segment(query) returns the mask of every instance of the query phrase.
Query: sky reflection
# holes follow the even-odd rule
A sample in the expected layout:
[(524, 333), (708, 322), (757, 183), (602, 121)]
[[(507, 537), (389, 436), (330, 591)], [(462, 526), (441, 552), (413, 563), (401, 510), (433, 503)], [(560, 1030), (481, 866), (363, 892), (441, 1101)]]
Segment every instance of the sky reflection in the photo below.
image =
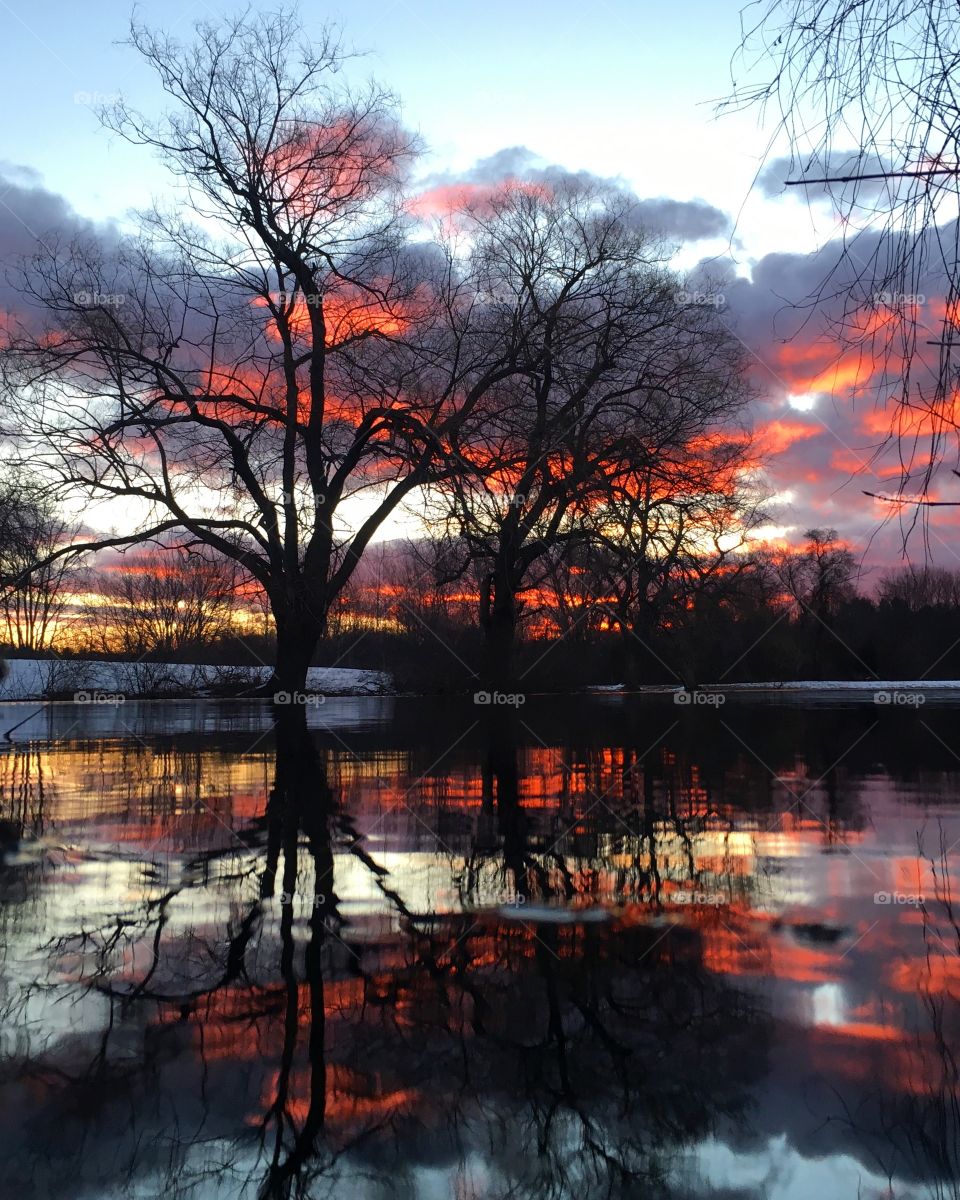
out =
[(957, 1194), (957, 1046), (960, 940), (954, 905), (960, 822), (949, 710), (877, 716), (855, 709), (683, 713), (653, 703), (533, 705), (521, 717), (369, 700), (327, 714), (327, 727), (271, 726), (266, 709), (223, 706), (220, 727), (193, 730), (175, 705), (150, 738), (102, 725), (67, 733), (68, 705), (0, 756), (0, 815), (25, 830), (0, 867), (2, 936), (0, 1135), (8, 1181), (24, 1196), (283, 1196), (349, 1193), (360, 1196), (797, 1196), (815, 1186), (823, 1197)]

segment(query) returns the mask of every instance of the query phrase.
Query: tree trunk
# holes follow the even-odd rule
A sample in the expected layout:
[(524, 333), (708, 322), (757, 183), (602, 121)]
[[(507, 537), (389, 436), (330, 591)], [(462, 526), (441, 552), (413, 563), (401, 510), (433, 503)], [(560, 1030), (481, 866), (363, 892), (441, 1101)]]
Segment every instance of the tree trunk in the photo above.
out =
[[(280, 929), (280, 968), (286, 992), (283, 1020), (284, 1035), (275, 1092), (277, 1107), (290, 1087), (296, 1071), (306, 1078), (309, 1108), (285, 1155), (274, 1158), (264, 1183), (268, 1195), (286, 1195), (315, 1150), (315, 1141), (322, 1128), (327, 1105), (328, 1075), (326, 1052), (324, 945), (328, 936), (328, 925), (336, 916), (334, 866), (329, 827), (334, 804), (333, 792), (328, 785), (325, 762), (311, 741), (302, 706), (277, 711), (275, 784), (267, 806), (267, 867), (261, 881), (261, 898), (275, 897), (281, 856), (283, 860)], [(297, 891), (301, 872), (301, 834), (305, 834), (313, 867), (312, 897)], [(295, 933), (295, 915), (308, 910), (310, 938), (303, 950), (303, 973), (297, 971), (300, 951)], [(307, 1009), (302, 1002), (305, 990), (310, 997)]]
[(623, 648), (623, 681), (632, 687), (650, 683), (652, 673), (654, 682), (658, 677), (658, 671), (661, 666), (654, 648), (659, 632), (656, 614), (646, 602), (621, 611), (619, 617)]
[(504, 865), (513, 879), (513, 893), (503, 898), (507, 904), (521, 905), (529, 899), (527, 819), (520, 797), (519, 753), (516, 711), (492, 709), (488, 714), (487, 725), (488, 744), (486, 766), (495, 785), (497, 826), (500, 837)]
[(481, 588), (480, 605), (480, 622), (484, 635), (484, 662), (483, 677), (485, 685), (496, 690), (507, 690), (514, 681), (514, 655), (518, 610), (516, 597), (504, 571), (486, 575)]
[(269, 687), (273, 695), (288, 694), (292, 697), (305, 691), (307, 674), (323, 631), (321, 621), (311, 614), (300, 612), (280, 614), (274, 611), (277, 643), (276, 661)]
[(623, 683), (630, 689), (634, 688), (642, 682), (642, 674), (639, 662), (639, 644), (628, 621), (621, 621), (619, 631), (619, 641), (622, 648), (622, 679), (618, 681)]

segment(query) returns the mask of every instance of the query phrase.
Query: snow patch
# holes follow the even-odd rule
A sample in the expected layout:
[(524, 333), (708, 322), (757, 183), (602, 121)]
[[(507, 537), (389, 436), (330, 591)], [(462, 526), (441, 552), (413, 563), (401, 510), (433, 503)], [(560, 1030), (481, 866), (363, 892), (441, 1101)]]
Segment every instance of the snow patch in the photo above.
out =
[[(6, 662), (7, 673), (0, 683), (0, 700), (29, 700), (55, 696), (70, 698), (73, 693), (81, 692), (130, 697), (147, 695), (184, 697), (209, 695), (228, 687), (233, 694), (250, 692), (270, 679), (271, 671), (266, 667), (244, 668), (198, 664), (176, 664), (68, 659), (11, 659)], [(354, 696), (391, 694), (394, 690), (391, 677), (384, 672), (333, 667), (311, 667), (307, 676), (307, 690), (327, 696)]]
[[(960, 691), (960, 680), (923, 680), (840, 680), (776, 681), (748, 683), (697, 684), (692, 690), (699, 692), (717, 692), (727, 694), (754, 692), (774, 694), (789, 692), (805, 693), (824, 692), (837, 692), (871, 696), (878, 692), (939, 692)], [(670, 694), (687, 690), (681, 684), (641, 685), (635, 690), (642, 694)], [(620, 690), (628, 691), (626, 685), (619, 685)]]

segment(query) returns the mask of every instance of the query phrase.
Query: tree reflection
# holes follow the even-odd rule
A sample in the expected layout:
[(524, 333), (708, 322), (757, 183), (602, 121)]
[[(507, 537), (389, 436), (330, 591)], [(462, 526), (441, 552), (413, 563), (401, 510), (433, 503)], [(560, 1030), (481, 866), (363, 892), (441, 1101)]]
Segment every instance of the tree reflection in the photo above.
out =
[[(444, 817), (433, 860), (449, 869), (455, 904), (435, 903), (418, 883), (416, 855), (396, 855), (380, 824), (347, 802), (341, 777), (351, 752), (326, 746), (299, 711), (277, 716), (272, 786), (259, 813), (227, 830), (221, 816), (143, 856), (140, 889), (105, 902), (96, 921), (67, 912), (49, 948), (55, 969), (9, 990), (27, 1034), (8, 1054), (4, 1095), (25, 1098), (2, 1122), (8, 1179), (24, 1195), (72, 1196), (90, 1187), (102, 1194), (290, 1197), (334, 1195), (414, 1196), (440, 1177), (455, 1196), (571, 1197), (693, 1194), (697, 1185), (685, 1178), (689, 1151), (716, 1133), (748, 1141), (772, 1032), (763, 996), (717, 970), (706, 951), (713, 935), (735, 936), (725, 907), (678, 905), (692, 889), (742, 898), (746, 886), (733, 858), (717, 852), (706, 867), (698, 839), (709, 832), (721, 848), (736, 824), (729, 803), (680, 748), (652, 755), (639, 747), (574, 764), (591, 786), (540, 809), (531, 800), (531, 749), (513, 714), (490, 714), (475, 814)], [(429, 843), (417, 797), (398, 788), (383, 795), (381, 816), (414, 806), (410, 825)], [(143, 780), (150, 821), (172, 827), (160, 793)], [(177, 766), (201, 800), (202, 761)], [(831, 818), (843, 822), (829, 782)]]
[(836, 1090), (830, 1123), (838, 1129), (838, 1140), (848, 1140), (891, 1184), (897, 1178), (923, 1182), (924, 1193), (938, 1200), (956, 1200), (960, 1195), (960, 1064), (956, 1055), (960, 1042), (960, 914), (954, 890), (955, 868), (950, 859), (951, 845), (940, 822), (936, 850), (925, 848), (923, 835), (918, 836), (917, 877), (923, 899), (919, 909), (925, 955), (920, 959), (902, 961), (894, 965), (901, 985), (909, 989), (909, 1025), (893, 1056), (894, 1078), (887, 1086), (851, 1093), (848, 1081)]

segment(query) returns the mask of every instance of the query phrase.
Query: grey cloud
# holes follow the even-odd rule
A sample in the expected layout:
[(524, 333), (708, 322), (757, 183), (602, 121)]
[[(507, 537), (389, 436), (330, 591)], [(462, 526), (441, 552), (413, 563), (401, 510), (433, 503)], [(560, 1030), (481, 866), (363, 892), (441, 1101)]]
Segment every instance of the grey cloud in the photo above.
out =
[(38, 173), (28, 168), (0, 161), (0, 254), (7, 263), (18, 255), (31, 254), (43, 245), (44, 235), (51, 234), (71, 236), (81, 233), (92, 233), (96, 228), (93, 223), (75, 213), (63, 197), (43, 187)]
[(817, 183), (787, 188), (787, 182), (808, 179), (838, 178), (853, 175), (859, 176), (886, 172), (895, 169), (890, 161), (874, 155), (852, 150), (848, 152), (836, 152), (826, 160), (816, 157), (806, 159), (784, 156), (770, 160), (757, 175), (756, 186), (766, 198), (780, 197), (789, 192), (794, 192), (809, 199), (843, 199), (849, 203), (855, 196), (861, 200), (874, 199), (892, 186), (888, 180), (868, 180), (854, 184), (833, 184)]
[[(787, 439), (788, 445), (772, 452), (766, 470), (773, 491), (790, 494), (790, 503), (771, 510), (772, 522), (800, 530), (818, 525), (834, 526), (861, 552), (869, 548), (869, 564), (895, 563), (902, 547), (903, 529), (896, 513), (883, 528), (876, 502), (862, 495), (864, 489), (896, 494), (900, 489), (901, 466), (895, 438), (883, 449), (885, 423), (867, 419), (881, 409), (888, 414), (892, 429), (894, 408), (885, 398), (897, 393), (900, 372), (895, 362), (886, 371), (878, 364), (869, 387), (854, 400), (842, 374), (833, 386), (830, 375), (841, 357), (849, 365), (860, 360), (855, 346), (846, 352), (836, 330), (848, 302), (868, 303), (872, 287), (869, 268), (881, 251), (879, 234), (870, 231), (859, 238), (852, 256), (839, 238), (811, 254), (773, 252), (754, 263), (749, 277), (740, 276), (717, 260), (704, 260), (690, 278), (712, 277), (726, 302), (722, 318), (749, 349), (753, 377), (760, 394), (752, 407), (756, 429), (761, 435), (772, 421), (793, 428), (808, 426), (811, 435)], [(916, 286), (931, 302), (942, 301), (946, 279), (934, 266)], [(802, 412), (787, 406), (788, 394), (815, 391), (819, 397), (812, 411)], [(951, 497), (956, 494), (949, 468), (955, 462), (949, 453), (938, 471), (936, 485)], [(924, 379), (924, 362), (936, 366), (936, 349), (922, 346), (913, 372), (916, 379)], [(950, 226), (939, 229), (939, 236), (952, 245), (955, 230)], [(928, 262), (937, 251), (932, 234)], [(930, 314), (931, 329), (936, 329), (937, 316)], [(865, 384), (870, 358), (865, 357)]]
[(680, 201), (666, 198), (640, 200), (638, 204), (639, 215), (644, 224), (666, 236), (688, 241), (693, 241), (722, 236), (729, 232), (731, 225), (730, 218), (719, 209), (702, 200)]
[(496, 183), (508, 177), (516, 177), (531, 173), (538, 156), (527, 147), (520, 145), (503, 148), (492, 155), (478, 160), (458, 181), (477, 183)]
[(30, 168), (0, 161), (0, 311), (22, 309), (23, 301), (17, 286), (18, 265), (23, 260), (45, 251), (49, 254), (52, 247), (82, 235), (115, 240), (117, 230), (111, 225), (97, 225), (76, 213), (62, 196), (45, 188), (38, 173)]
[[(434, 173), (422, 181), (422, 191), (455, 184), (496, 185), (508, 179), (513, 179), (557, 185), (561, 183), (600, 186), (626, 192), (622, 180), (603, 177), (587, 171), (573, 171), (557, 164), (547, 164), (531, 149), (521, 144), (504, 148), (478, 161), (466, 171)], [(703, 200), (681, 201), (665, 197), (639, 199), (632, 196), (636, 201), (636, 216), (639, 224), (670, 239), (693, 241), (726, 235), (733, 224), (728, 215)]]

